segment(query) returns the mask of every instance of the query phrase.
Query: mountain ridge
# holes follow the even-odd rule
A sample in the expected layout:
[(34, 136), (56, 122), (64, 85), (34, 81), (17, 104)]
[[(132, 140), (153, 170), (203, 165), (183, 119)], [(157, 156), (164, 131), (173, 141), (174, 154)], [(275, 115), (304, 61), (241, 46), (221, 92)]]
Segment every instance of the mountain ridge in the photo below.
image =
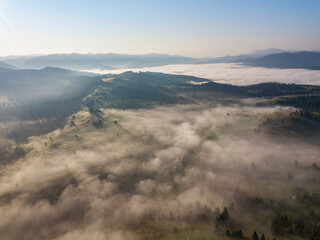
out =
[(302, 51), (300, 52), (286, 52), (268, 55), (257, 59), (244, 61), (246, 65), (263, 67), (272, 68), (304, 68), (314, 70), (320, 70), (320, 53), (311, 51)]
[(18, 68), (10, 64), (2, 62), (0, 62), (0, 68), (5, 69), (14, 70), (18, 69)]
[[(307, 51), (284, 50), (275, 48), (267, 48), (269, 49), (256, 50), (246, 54), (231, 56), (227, 56), (212, 58), (195, 58), (176, 55), (161, 54), (155, 53), (137, 55), (112, 53), (100, 53), (96, 54), (90, 53), (86, 54), (74, 53), (55, 54), (30, 56), (18, 56), (0, 57), (0, 63), (4, 64), (2, 68), (17, 69), (15, 68), (32, 69), (41, 69), (47, 67), (55, 67), (76, 70), (90, 70), (95, 69), (106, 70), (121, 69), (136, 68), (153, 67), (178, 64), (201, 64), (224, 63), (238, 63), (253, 66), (260, 66), (280, 68), (300, 68), (317, 69), (320, 65), (317, 61), (312, 65), (308, 57), (312, 57), (311, 55), (302, 57), (304, 59), (298, 61), (297, 55), (304, 53), (309, 53), (320, 54), (319, 50)], [(284, 54), (287, 58), (282, 58), (281, 63), (278, 58), (282, 56), (276, 54)], [(288, 62), (285, 65), (284, 61)], [(9, 66), (5, 67), (7, 63)], [(270, 61), (267, 63), (264, 61)]]

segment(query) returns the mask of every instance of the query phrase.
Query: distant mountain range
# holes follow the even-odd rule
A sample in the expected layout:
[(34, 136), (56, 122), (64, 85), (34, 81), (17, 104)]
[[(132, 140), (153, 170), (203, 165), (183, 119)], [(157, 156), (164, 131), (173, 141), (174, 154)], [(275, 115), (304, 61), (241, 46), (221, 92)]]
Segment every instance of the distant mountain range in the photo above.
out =
[(136, 68), (160, 66), (172, 64), (186, 64), (193, 63), (197, 62), (197, 59), (180, 56), (175, 56), (163, 54), (152, 54), (138, 55), (116, 54), (112, 53), (104, 54), (80, 54), (74, 53), (72, 54), (53, 54), (49, 55), (26, 58), (26, 56), (23, 57), (24, 61), (19, 61), (17, 57), (13, 59), (0, 58), (3, 62), (11, 63), (16, 62), (16, 63), (20, 62), (16, 66), (20, 68), (31, 69), (39, 69), (47, 67), (57, 67), (78, 70), (101, 69), (105, 70), (125, 68)]
[(7, 63), (1, 62), (0, 63), (0, 68), (3, 69), (18, 69), (18, 68), (14, 66)]
[(312, 52), (304, 51), (302, 52), (290, 52), (292, 53), (287, 52), (272, 54), (256, 59), (247, 60), (246, 59), (245, 64), (253, 66), (265, 67), (270, 68), (303, 68), (315, 70), (320, 70), (320, 53), (318, 52)]
[(287, 51), (273, 48), (262, 50), (257, 50), (250, 53), (234, 56), (229, 56), (214, 58), (192, 58), (181, 56), (177, 56), (162, 54), (151, 54), (139, 55), (117, 54), (112, 53), (104, 54), (79, 54), (75, 53), (71, 54), (55, 54), (40, 56), (31, 55), (27, 56), (0, 57), (0, 68), (11, 69), (19, 68), (24, 69), (39, 69), (47, 67), (56, 67), (77, 70), (85, 70), (98, 69), (105, 70), (116, 69), (135, 68), (152, 67), (176, 64), (199, 64), (222, 63), (240, 63), (251, 66), (256, 66), (274, 68), (304, 68), (316, 70), (320, 70), (320, 63), (319, 59), (320, 51), (316, 50), (312, 51), (304, 51), (300, 52), (291, 50)]
[(297, 52), (293, 50), (285, 50), (274, 48), (267, 48), (269, 49), (260, 50), (256, 50), (249, 53), (248, 55), (254, 57), (263, 57), (267, 55), (274, 54), (276, 54), (286, 52)]

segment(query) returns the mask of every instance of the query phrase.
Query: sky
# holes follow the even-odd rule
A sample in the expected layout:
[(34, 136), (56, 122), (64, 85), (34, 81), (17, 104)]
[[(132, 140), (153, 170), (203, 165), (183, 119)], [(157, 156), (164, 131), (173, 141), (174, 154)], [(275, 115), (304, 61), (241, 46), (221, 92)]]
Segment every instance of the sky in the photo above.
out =
[(68, 53), (108, 53), (108, 52), (133, 54), (162, 53), (195, 57), (214, 57), (246, 53), (257, 49), (276, 48), (291, 50), (309, 50), (320, 49), (320, 0), (160, 0), (156, 1), (144, 0), (0, 0), (0, 56), (35, 54)]

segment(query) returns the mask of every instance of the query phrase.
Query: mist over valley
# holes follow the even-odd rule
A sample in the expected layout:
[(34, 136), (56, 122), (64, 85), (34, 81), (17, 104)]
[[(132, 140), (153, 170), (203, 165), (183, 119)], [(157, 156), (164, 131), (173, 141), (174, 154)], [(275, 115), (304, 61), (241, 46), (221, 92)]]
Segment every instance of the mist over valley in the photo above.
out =
[(320, 11), (320, 1), (265, 0), (191, 1), (164, 0), (160, 1), (137, 0), (79, 1), (0, 0), (0, 240), (320, 240)]

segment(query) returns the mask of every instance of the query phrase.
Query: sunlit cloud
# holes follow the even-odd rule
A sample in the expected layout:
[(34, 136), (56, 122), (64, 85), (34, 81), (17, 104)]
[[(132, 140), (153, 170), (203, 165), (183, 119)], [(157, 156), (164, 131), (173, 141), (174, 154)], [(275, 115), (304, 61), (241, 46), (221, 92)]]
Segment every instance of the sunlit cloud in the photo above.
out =
[(216, 82), (239, 85), (243, 85), (256, 84), (264, 82), (296, 83), (299, 84), (320, 84), (320, 71), (301, 69), (278, 69), (244, 66), (240, 64), (228, 63), (220, 63), (218, 64), (190, 64), (170, 65), (158, 67), (154, 67), (134, 69), (101, 70), (89, 70), (92, 72), (103, 74), (118, 74), (126, 71), (143, 72), (149, 71), (154, 72), (161, 72), (170, 74), (189, 75), (212, 80)]
[[(179, 215), (184, 219), (190, 211), (198, 213), (197, 203), (208, 206), (212, 209), (234, 201), (239, 210), (246, 206), (237, 203), (235, 193), (242, 191), (260, 196), (277, 195), (281, 188), (265, 188), (259, 193), (252, 186), (258, 184), (275, 185), (292, 184), (306, 187), (310, 184), (309, 177), (319, 174), (308, 167), (320, 157), (318, 146), (312, 145), (302, 139), (298, 141), (280, 141), (254, 129), (260, 125), (262, 117), (280, 115), (287, 116), (295, 109), (275, 107), (228, 107), (186, 106), (175, 106), (136, 110), (103, 110), (104, 116), (108, 117), (107, 127), (98, 131), (93, 129), (80, 120), (80, 116), (90, 118), (86, 109), (74, 119), (79, 128), (66, 128), (48, 135), (31, 138), (27, 146), (32, 151), (24, 158), (0, 169), (0, 197), (1, 207), (0, 226), (3, 239), (57, 239), (61, 240), (78, 239), (108, 239), (112, 240), (135, 239), (128, 230), (134, 224), (151, 215), (161, 223), (172, 210), (175, 216)], [(299, 169), (293, 165), (295, 160), (305, 166)], [(76, 143), (73, 134), (80, 136)], [(119, 120), (118, 124), (113, 123), (114, 118)], [(59, 148), (51, 147), (54, 143)], [(293, 176), (288, 178), (288, 172)], [(48, 141), (48, 145), (43, 144)]]

